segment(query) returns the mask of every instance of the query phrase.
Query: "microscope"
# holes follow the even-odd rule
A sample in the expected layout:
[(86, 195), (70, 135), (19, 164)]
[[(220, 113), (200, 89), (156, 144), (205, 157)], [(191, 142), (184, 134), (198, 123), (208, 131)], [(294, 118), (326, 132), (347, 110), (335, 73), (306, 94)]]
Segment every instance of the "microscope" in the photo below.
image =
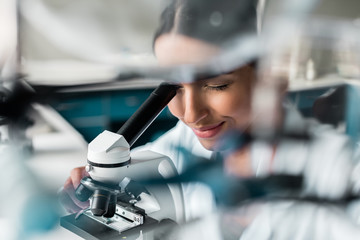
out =
[(169, 178), (178, 174), (172, 161), (166, 156), (150, 151), (137, 151), (130, 153), (130, 148), (176, 94), (179, 85), (163, 83), (157, 87), (140, 107), (126, 122), (116, 134), (106, 130), (100, 134), (88, 145), (88, 149), (86, 170), (90, 176), (83, 178), (75, 193), (76, 197), (81, 201), (90, 200), (90, 207), (77, 213), (62, 217), (60, 223), (63, 227), (86, 239), (117, 239), (121, 238), (132, 239), (139, 239), (139, 237), (147, 237), (144, 239), (153, 239), (155, 230), (167, 224), (173, 226), (184, 221), (184, 205), (182, 188), (180, 184), (146, 185), (146, 179), (154, 179)]

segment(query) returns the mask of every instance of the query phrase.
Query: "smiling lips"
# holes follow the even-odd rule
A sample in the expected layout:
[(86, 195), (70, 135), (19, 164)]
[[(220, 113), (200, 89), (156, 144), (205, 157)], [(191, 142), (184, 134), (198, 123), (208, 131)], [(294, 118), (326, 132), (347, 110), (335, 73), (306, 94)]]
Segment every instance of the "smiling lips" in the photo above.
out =
[(200, 128), (192, 128), (193, 131), (197, 137), (202, 138), (211, 138), (218, 134), (220, 131), (224, 123), (225, 122), (223, 122), (216, 124), (207, 126)]

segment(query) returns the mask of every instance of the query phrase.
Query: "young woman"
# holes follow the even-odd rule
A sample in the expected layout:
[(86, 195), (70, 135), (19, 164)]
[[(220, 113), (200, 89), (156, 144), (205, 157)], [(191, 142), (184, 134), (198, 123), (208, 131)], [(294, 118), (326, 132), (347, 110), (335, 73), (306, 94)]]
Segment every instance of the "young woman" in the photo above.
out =
[[(255, 79), (255, 70), (253, 64), (239, 66), (231, 72), (207, 79), (195, 80), (190, 83), (180, 83), (180, 88), (174, 98), (168, 105), (170, 112), (180, 120), (175, 127), (154, 142), (139, 148), (152, 150), (168, 156), (174, 161), (175, 165), (180, 173), (187, 167), (188, 161), (194, 157), (210, 158), (213, 151), (222, 151), (216, 148), (218, 141), (225, 132), (235, 129), (245, 132), (249, 131), (251, 124), (251, 94)], [(154, 52), (160, 64), (164, 66), (187, 64), (202, 64), (221, 53), (226, 44), (237, 36), (256, 32), (256, 1), (248, 1), (226, 0), (221, 1), (197, 0), (181, 0), (172, 2), (162, 15), (162, 23), (154, 39)], [(191, 219), (208, 213), (214, 206), (211, 192), (201, 184), (183, 184), (186, 208), (186, 218)], [(74, 198), (74, 190), (78, 185), (85, 173), (84, 167), (73, 169), (71, 175), (64, 185), (64, 193), (70, 201), (65, 206), (71, 211), (79, 211), (83, 204)], [(238, 174), (247, 176), (252, 174), (252, 169), (249, 149), (245, 148), (241, 153), (236, 164)], [(188, 154), (184, 154), (180, 149), (185, 149)], [(229, 171), (234, 170), (229, 166)]]

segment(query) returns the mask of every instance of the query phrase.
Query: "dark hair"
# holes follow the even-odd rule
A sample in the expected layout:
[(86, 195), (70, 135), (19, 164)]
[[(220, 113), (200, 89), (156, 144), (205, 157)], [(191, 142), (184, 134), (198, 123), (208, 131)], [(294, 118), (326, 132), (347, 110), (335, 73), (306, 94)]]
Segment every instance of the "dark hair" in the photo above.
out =
[(163, 34), (173, 32), (201, 40), (220, 46), (240, 35), (251, 33), (256, 33), (256, 23), (257, 15), (256, 10), (257, 0), (172, 0), (162, 13), (160, 21), (160, 25), (154, 36), (153, 43), (155, 42), (157, 38)]

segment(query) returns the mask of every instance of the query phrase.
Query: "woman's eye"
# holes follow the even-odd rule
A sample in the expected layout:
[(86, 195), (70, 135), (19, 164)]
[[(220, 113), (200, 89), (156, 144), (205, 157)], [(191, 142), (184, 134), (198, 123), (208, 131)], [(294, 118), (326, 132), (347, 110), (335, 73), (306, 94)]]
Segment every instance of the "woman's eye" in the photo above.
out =
[(220, 91), (224, 90), (228, 88), (230, 84), (224, 84), (220, 85), (209, 85), (206, 87), (212, 90)]

